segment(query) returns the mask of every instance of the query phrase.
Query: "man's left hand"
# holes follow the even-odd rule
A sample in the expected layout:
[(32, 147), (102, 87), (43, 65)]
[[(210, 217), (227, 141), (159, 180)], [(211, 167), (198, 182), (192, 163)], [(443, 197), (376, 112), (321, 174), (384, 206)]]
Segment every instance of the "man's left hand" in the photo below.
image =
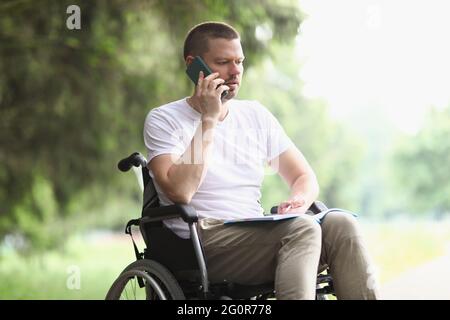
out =
[(308, 208), (305, 207), (306, 202), (304, 198), (300, 195), (298, 195), (288, 200), (281, 203), (278, 207), (278, 214), (293, 213), (297, 213), (302, 214), (306, 212)]

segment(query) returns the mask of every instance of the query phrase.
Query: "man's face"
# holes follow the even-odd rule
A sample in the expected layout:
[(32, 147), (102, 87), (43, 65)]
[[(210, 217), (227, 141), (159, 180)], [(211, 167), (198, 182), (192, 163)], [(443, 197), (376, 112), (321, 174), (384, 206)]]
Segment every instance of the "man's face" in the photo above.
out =
[(239, 39), (230, 40), (221, 38), (214, 39), (209, 39), (208, 46), (209, 50), (201, 56), (209, 67), (210, 67), (213, 72), (219, 72), (219, 77), (225, 80), (225, 84), (230, 87), (229, 92), (225, 99), (229, 100), (236, 97), (241, 83), (244, 68), (243, 65), (244, 56), (241, 44)]

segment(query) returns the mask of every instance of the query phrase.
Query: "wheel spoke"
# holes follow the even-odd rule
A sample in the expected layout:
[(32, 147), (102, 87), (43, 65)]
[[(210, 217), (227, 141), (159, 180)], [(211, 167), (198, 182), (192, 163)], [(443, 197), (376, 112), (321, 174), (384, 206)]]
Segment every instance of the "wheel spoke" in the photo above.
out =
[[(141, 260), (132, 264), (125, 269), (110, 289), (107, 295), (106, 299), (135, 299), (159, 300), (174, 299), (184, 299), (185, 297), (175, 278), (173, 276), (165, 267), (154, 261), (150, 260)], [(143, 281), (144, 286), (141, 288), (141, 281)]]
[(125, 289), (124, 292), (125, 290), (126, 300), (129, 300), (128, 295), (127, 285), (128, 281), (127, 280), (127, 284), (126, 282), (124, 289)]
[(133, 290), (134, 300), (138, 300), (136, 298), (136, 282), (137, 276), (135, 277), (133, 277), (133, 281), (132, 284)]

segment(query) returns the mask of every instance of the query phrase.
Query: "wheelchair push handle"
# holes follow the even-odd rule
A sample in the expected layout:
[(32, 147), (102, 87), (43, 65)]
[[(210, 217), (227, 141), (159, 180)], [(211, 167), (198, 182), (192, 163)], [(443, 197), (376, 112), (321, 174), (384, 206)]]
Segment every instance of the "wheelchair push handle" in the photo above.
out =
[(143, 155), (138, 152), (134, 152), (129, 156), (119, 161), (117, 166), (120, 171), (125, 172), (129, 171), (130, 170), (132, 166), (145, 168), (147, 164), (147, 160), (146, 159)]

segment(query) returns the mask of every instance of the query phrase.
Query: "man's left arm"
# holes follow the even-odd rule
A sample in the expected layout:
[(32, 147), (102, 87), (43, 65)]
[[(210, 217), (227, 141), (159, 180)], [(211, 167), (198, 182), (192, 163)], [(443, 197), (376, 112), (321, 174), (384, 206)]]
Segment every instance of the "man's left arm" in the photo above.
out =
[(283, 178), (290, 188), (291, 194), (289, 198), (281, 203), (278, 208), (278, 213), (305, 213), (311, 205), (317, 198), (319, 193), (319, 187), (315, 173), (299, 149), (293, 145), (281, 154), (270, 161), (269, 160), (269, 165)]

